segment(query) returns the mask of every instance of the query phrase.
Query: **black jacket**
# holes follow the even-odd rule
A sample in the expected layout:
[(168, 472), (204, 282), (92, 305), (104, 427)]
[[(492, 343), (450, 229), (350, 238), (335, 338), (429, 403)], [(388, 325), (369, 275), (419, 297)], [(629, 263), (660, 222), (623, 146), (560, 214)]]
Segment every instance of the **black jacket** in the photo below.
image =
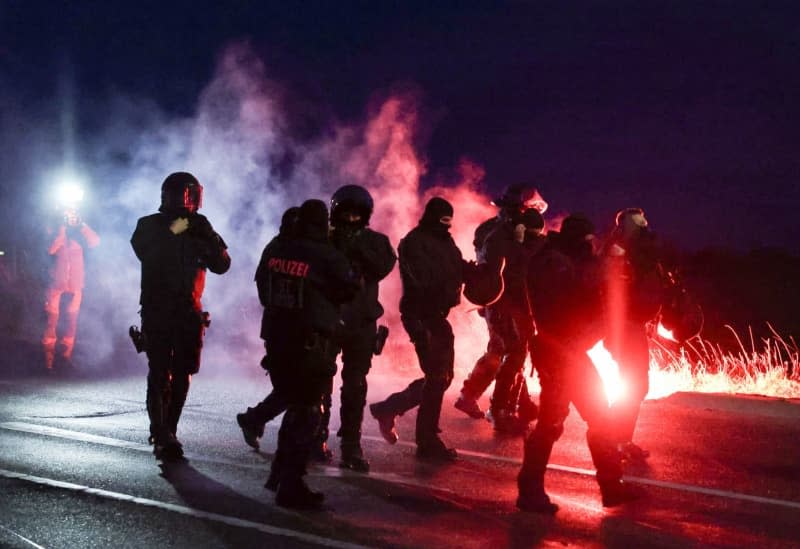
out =
[(350, 302), (343, 304), (342, 315), (346, 327), (357, 328), (366, 322), (373, 322), (383, 315), (384, 310), (378, 300), (378, 283), (390, 273), (397, 260), (394, 250), (387, 236), (365, 227), (354, 231), (335, 227), (331, 236), (331, 240), (335, 247), (347, 257), (356, 275), (362, 279), (363, 287)]
[(473, 241), (473, 245), (476, 255), (476, 259), (480, 262), (484, 262), (483, 252), (486, 239), (497, 227), (503, 223), (503, 219), (499, 215), (488, 219), (483, 222), (475, 229)]
[(300, 336), (316, 332), (332, 337), (341, 329), (341, 318), (340, 305), (354, 297), (360, 286), (346, 258), (323, 237), (315, 238), (299, 236), (295, 238), (276, 238), (266, 247), (257, 270), (256, 281), (264, 309), (262, 320), (261, 337), (268, 341), (274, 328), (280, 326), (280, 333), (286, 333), (286, 328), (291, 326)]
[(531, 301), (536, 304), (536, 324), (540, 337), (552, 338), (562, 343), (571, 343), (589, 348), (603, 337), (603, 303), (602, 299), (603, 281), (602, 267), (598, 259), (590, 255), (576, 255), (562, 245), (559, 233), (550, 232), (546, 246), (532, 258), (528, 270), (528, 289)]
[[(615, 321), (622, 320), (636, 324), (643, 324), (653, 319), (658, 313), (666, 299), (666, 294), (670, 285), (665, 275), (665, 270), (660, 260), (662, 253), (659, 242), (650, 234), (646, 234), (630, 242), (611, 242), (604, 251), (607, 314), (611, 316), (623, 315)], [(613, 251), (616, 244), (617, 254)]]
[(481, 255), (483, 261), (492, 266), (495, 272), (501, 262), (505, 259), (505, 268), (503, 275), (504, 291), (499, 300), (488, 308), (503, 314), (510, 314), (530, 316), (533, 312), (526, 287), (527, 271), (532, 257), (542, 249), (544, 243), (543, 239), (529, 239), (521, 243), (515, 240), (513, 226), (508, 223), (498, 223), (485, 239)]
[(449, 233), (429, 229), (423, 225), (418, 225), (403, 238), (398, 247), (403, 293), (400, 303), (401, 314), (416, 317), (447, 316), (449, 310), (460, 302), (464, 264), (461, 253)]
[[(190, 308), (196, 311), (202, 310), (201, 299), (204, 288), (206, 268), (217, 274), (223, 274), (229, 269), (231, 261), (226, 245), (222, 239), (213, 229), (206, 217), (200, 214), (156, 213), (139, 219), (131, 240), (134, 252), (141, 262), (141, 290), (140, 303), (143, 309), (171, 311), (181, 308)], [(170, 224), (179, 217), (189, 218), (189, 228), (177, 236), (170, 231)]]

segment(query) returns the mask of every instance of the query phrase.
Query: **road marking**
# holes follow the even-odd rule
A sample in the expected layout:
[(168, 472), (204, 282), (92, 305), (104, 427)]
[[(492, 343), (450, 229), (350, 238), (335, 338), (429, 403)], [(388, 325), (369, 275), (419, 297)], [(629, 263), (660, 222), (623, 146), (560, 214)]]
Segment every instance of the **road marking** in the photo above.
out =
[[(152, 451), (149, 445), (40, 425), (17, 422), (2, 422), (0, 428), (43, 435), (148, 452)], [(691, 493), (697, 493), (730, 499), (781, 506), (800, 510), (800, 502), (757, 496), (728, 491), (625, 475), (623, 479), (630, 482)], [(371, 478), (390, 483), (410, 485), (434, 489), (430, 484), (399, 476), (393, 473), (355, 473), (337, 468), (322, 466), (313, 471), (312, 475), (335, 477)], [(263, 470), (262, 466), (242, 463), (237, 461), (211, 458), (197, 454), (186, 453), (187, 459), (208, 463), (221, 464), (248, 469)], [(458, 449), (459, 455), (486, 460), (503, 462), (515, 465), (521, 465), (521, 459), (480, 452)], [(594, 470), (550, 463), (546, 467), (551, 470), (592, 477), (597, 476)], [(415, 443), (400, 441), (396, 445), (415, 448)], [(364, 439), (385, 442), (382, 437), (361, 436)], [(448, 493), (451, 490), (435, 488)]]
[(0, 428), (10, 430), (68, 439), (122, 448), (151, 452), (152, 450), (149, 445), (138, 443), (80, 432), (71, 431), (63, 429), (41, 425), (18, 422), (4, 422), (0, 424)]
[[(692, 493), (697, 493), (731, 499), (782, 506), (796, 509), (800, 509), (800, 502), (776, 499), (716, 489), (683, 484), (625, 475), (623, 479), (630, 482)], [(479, 459), (498, 461), (521, 466), (522, 459), (473, 451), (458, 449), (458, 454)], [(596, 476), (596, 471), (588, 469), (549, 463), (547, 469), (592, 477)], [(361, 436), (366, 439), (386, 442), (382, 437)], [(400, 441), (396, 445), (402, 445), (415, 448), (415, 443)]]
[[(35, 434), (132, 450), (151, 454), (153, 448), (149, 445), (48, 426), (18, 422), (2, 422), (0, 428), (2, 429)], [(389, 483), (406, 485), (424, 488), (431, 488), (430, 484), (413, 478), (405, 477), (392, 473), (371, 472), (366, 474), (354, 472), (336, 467), (319, 465), (309, 472), (309, 476), (319, 476), (331, 478), (362, 478), (366, 476)], [(184, 454), (188, 460), (192, 461), (224, 465), (262, 472), (266, 471), (267, 464), (249, 464), (239, 461), (208, 457), (203, 455), (188, 452)], [(439, 492), (454, 493), (444, 488), (437, 488)]]
[(169, 511), (236, 527), (252, 529), (266, 534), (292, 538), (322, 546), (346, 549), (362, 549), (366, 546), (336, 540), (303, 532), (246, 520), (226, 515), (198, 510), (188, 507), (101, 489), (92, 488), (87, 486), (19, 473), (0, 468), (0, 476), (11, 479), (21, 480), (47, 486), (101, 497)]
[(17, 538), (37, 549), (47, 549), (42, 546), (37, 544), (31, 540), (25, 537), (10, 529), (0, 525), (0, 530), (7, 532)]

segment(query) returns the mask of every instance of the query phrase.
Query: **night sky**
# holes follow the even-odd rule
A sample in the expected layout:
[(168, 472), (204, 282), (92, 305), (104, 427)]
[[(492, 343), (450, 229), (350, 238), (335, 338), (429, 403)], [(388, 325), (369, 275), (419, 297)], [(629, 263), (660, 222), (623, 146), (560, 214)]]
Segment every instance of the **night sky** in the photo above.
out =
[[(796, 212), (800, 204), (800, 10), (794, 2), (388, 2), (207, 2), (166, 3), (98, 1), (52, 2), (3, 0), (0, 4), (0, 175), (3, 197), (3, 230), (36, 187), (45, 154), (74, 139), (74, 156), (91, 172), (97, 135), (105, 135), (116, 126), (115, 97), (137, 98), (174, 117), (191, 117), (227, 43), (245, 41), (263, 62), (282, 99), (287, 134), (299, 142), (314, 142), (336, 125), (364, 120), (372, 105), (397, 90), (416, 94), (422, 125), (414, 144), (427, 165), (422, 187), (451, 180), (459, 162), (465, 158), (486, 169), (482, 189), (490, 195), (510, 182), (534, 183), (551, 205), (551, 214), (583, 210), (604, 228), (617, 208), (643, 206), (654, 229), (683, 248), (693, 250), (709, 246), (743, 250), (770, 245), (799, 252)], [(292, 157), (276, 159), (277, 172), (293, 170)], [(93, 176), (96, 195), (114, 178)], [(70, 132), (64, 132), (64, 104), (72, 104)], [(48, 123), (62, 132), (35, 131)]]

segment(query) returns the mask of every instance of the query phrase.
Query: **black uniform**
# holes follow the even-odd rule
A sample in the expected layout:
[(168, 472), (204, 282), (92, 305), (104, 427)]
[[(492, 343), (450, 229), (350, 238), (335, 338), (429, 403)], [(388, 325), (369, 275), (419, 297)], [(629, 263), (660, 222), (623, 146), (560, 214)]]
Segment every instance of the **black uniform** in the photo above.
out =
[(449, 227), (439, 222), (442, 217), (452, 217), (452, 206), (443, 199), (436, 197), (429, 201), (419, 225), (406, 235), (399, 244), (399, 260), (403, 291), (400, 303), (401, 321), (415, 347), (424, 377), (414, 381), (403, 391), (391, 395), (384, 401), (371, 405), (371, 411), (381, 425), (382, 433), (389, 422), (393, 426), (394, 418), (419, 405), (416, 426), (417, 456), (421, 458), (452, 459), (456, 457), (455, 450), (447, 448), (438, 436), (438, 426), (443, 396), (452, 381), (454, 373), (454, 338), (452, 329), (447, 319), (450, 309), (460, 302), (464, 264), (461, 253), (449, 233)]
[[(528, 296), (525, 282), (530, 258), (540, 250), (544, 241), (542, 236), (526, 235), (522, 243), (517, 240), (514, 233), (516, 224), (524, 223), (521, 214), (495, 223), (492, 231), (483, 238), (483, 244), (478, 256), (482, 262), (496, 266), (492, 270), (498, 269), (501, 262), (505, 262), (503, 277), (504, 290), (498, 302), (486, 307), (484, 312), (490, 336), (486, 352), (481, 356), (464, 382), (455, 407), (474, 417), (482, 417), (476, 401), (491, 383), (495, 381), (494, 393), (491, 402), (490, 416), (496, 430), (512, 433), (522, 432), (535, 417), (537, 410), (526, 389), (523, 371), (524, 362), (528, 353), (530, 340), (534, 332), (533, 308)], [(530, 229), (542, 229), (543, 220), (536, 210), (528, 209), (542, 224)], [(487, 221), (476, 230), (476, 243), (480, 229), (487, 226)]]
[(588, 425), (587, 440), (605, 505), (616, 505), (630, 496), (621, 480), (622, 470), (611, 432), (609, 409), (601, 379), (586, 352), (602, 335), (601, 271), (591, 252), (591, 245), (582, 239), (593, 230), (584, 217), (574, 216), (565, 220), (561, 234), (552, 232), (544, 250), (532, 259), (529, 274), (529, 292), (537, 307), (536, 319), (538, 332), (534, 340), (533, 353), (541, 383), (539, 415), (535, 427), (525, 441), (523, 463), (518, 477), (519, 497), (516, 505), (524, 510), (553, 513), (558, 507), (551, 503), (543, 487), (545, 471), (553, 445), (563, 432), (563, 427), (571, 402)]
[(630, 459), (641, 459), (647, 457), (648, 452), (631, 443), (641, 405), (649, 390), (649, 350), (646, 323), (655, 318), (665, 300), (665, 285), (664, 271), (659, 261), (660, 251), (651, 233), (643, 232), (630, 238), (614, 238), (606, 249), (605, 255), (607, 336), (606, 346), (619, 365), (621, 379), (625, 381), (626, 393), (612, 405), (617, 424), (616, 439)]
[[(397, 258), (387, 236), (366, 227), (356, 228), (335, 224), (330, 238), (335, 247), (347, 257), (356, 275), (361, 278), (363, 286), (352, 301), (345, 303), (342, 307), (343, 328), (340, 339), (342, 355), (342, 377), (340, 415), (341, 426), (337, 434), (341, 439), (342, 458), (341, 466), (365, 472), (369, 468), (361, 448), (361, 427), (367, 392), (367, 375), (370, 369), (375, 345), (377, 327), (375, 322), (385, 312), (378, 300), (379, 282), (391, 272)], [(331, 396), (330, 390), (323, 399), (323, 416), (320, 432), (320, 443), (327, 441), (330, 416)]]
[[(259, 440), (263, 435), (266, 423), (270, 421), (286, 410), (288, 403), (286, 396), (277, 391), (274, 386), (272, 390), (265, 399), (245, 412), (237, 415), (237, 422), (242, 430), (246, 443), (255, 449), (259, 449)], [(255, 278), (259, 300), (262, 306), (266, 307), (269, 301), (270, 286), (269, 267), (268, 259), (273, 249), (280, 243), (286, 243), (297, 237), (297, 226), (300, 207), (290, 207), (283, 214), (278, 234), (264, 248), (255, 274)], [(267, 334), (265, 332), (267, 315), (265, 310), (262, 320), (261, 338), (265, 340), (265, 352), (269, 352), (266, 343)], [(262, 367), (266, 368), (269, 363), (269, 358), (265, 355), (261, 362)], [(277, 487), (277, 477), (274, 485)]]
[(532, 305), (527, 293), (525, 281), (530, 260), (541, 249), (542, 240), (538, 238), (518, 242), (514, 239), (513, 228), (506, 224), (498, 227), (486, 239), (484, 255), (488, 263), (498, 263), (505, 258), (506, 264), (503, 276), (505, 289), (499, 301), (487, 308), (487, 322), (501, 345), (502, 360), (497, 371), (490, 411), (497, 427), (502, 425), (502, 418), (516, 418), (518, 401), (520, 408), (520, 415), (526, 417), (519, 425), (525, 425), (536, 416), (536, 406), (531, 402), (527, 389), (523, 389), (523, 368), (534, 332), (534, 318)]
[[(160, 213), (140, 218), (131, 239), (132, 248), (141, 262), (141, 303), (142, 330), (147, 342), (146, 348), (149, 365), (147, 400), (151, 436), (156, 448), (178, 444), (175, 436), (179, 419), (188, 393), (191, 376), (199, 371), (203, 337), (208, 315), (203, 312), (201, 302), (207, 269), (219, 275), (229, 270), (230, 260), (225, 243), (203, 215), (179, 210), (166, 209)], [(174, 235), (169, 226), (179, 218), (188, 219), (188, 229)]]
[(335, 356), (338, 350), (336, 340), (341, 328), (340, 304), (352, 299), (359, 286), (347, 261), (327, 240), (327, 209), (322, 201), (310, 200), (301, 205), (297, 239), (277, 241), (266, 250), (262, 259), (267, 268), (259, 273), (258, 286), (265, 289), (265, 307), (262, 329), (268, 351), (266, 365), (276, 391), (285, 396), (288, 406), (279, 434), (278, 449), (272, 466), (278, 473), (278, 491), (276, 500), (280, 505), (301, 506), (320, 504), (322, 495), (311, 493), (301, 479), (319, 426), (321, 400), (336, 370)]

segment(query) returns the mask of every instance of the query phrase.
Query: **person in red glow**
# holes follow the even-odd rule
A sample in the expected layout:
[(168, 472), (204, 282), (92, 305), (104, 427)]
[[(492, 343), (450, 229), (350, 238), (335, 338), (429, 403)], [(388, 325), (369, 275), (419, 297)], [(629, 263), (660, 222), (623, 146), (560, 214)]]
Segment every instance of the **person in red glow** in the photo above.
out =
[[(85, 279), (84, 260), (84, 248), (95, 248), (101, 240), (96, 232), (80, 218), (77, 209), (71, 207), (65, 210), (62, 221), (57, 229), (48, 231), (52, 238), (47, 251), (52, 260), (45, 300), (46, 325), (42, 339), (44, 355), (44, 365), (47, 372), (53, 372), (57, 348), (61, 350), (61, 357), (66, 367), (71, 367), (77, 329), (77, 322), (81, 304)], [(70, 295), (66, 308), (66, 320), (59, 340), (57, 336), (61, 304), (61, 299), (64, 294)]]
[(602, 381), (586, 352), (602, 335), (604, 328), (602, 318), (602, 272), (593, 251), (594, 225), (584, 215), (572, 214), (565, 219), (559, 232), (550, 232), (544, 249), (532, 258), (528, 271), (527, 286), (532, 302), (536, 303), (537, 332), (532, 345), (532, 358), (536, 363), (541, 385), (539, 417), (533, 430), (526, 438), (522, 466), (518, 475), (518, 498), (516, 504), (520, 510), (549, 514), (555, 513), (558, 509), (544, 490), (544, 477), (554, 443), (560, 438), (572, 403), (587, 425), (586, 439), (595, 468), (604, 507), (616, 506), (641, 496), (640, 491), (622, 481), (622, 469), (620, 455), (616, 450), (612, 423)]
[(619, 365), (620, 377), (626, 388), (625, 395), (612, 405), (613, 416), (616, 423), (616, 437), (621, 455), (627, 461), (643, 461), (649, 456), (648, 452), (632, 442), (633, 436), (641, 405), (649, 390), (649, 352), (646, 323), (656, 317), (664, 300), (664, 272), (659, 259), (660, 254), (655, 238), (649, 230), (648, 223), (643, 210), (639, 208), (625, 208), (616, 214), (615, 227), (603, 251), (605, 282), (606, 347)]

